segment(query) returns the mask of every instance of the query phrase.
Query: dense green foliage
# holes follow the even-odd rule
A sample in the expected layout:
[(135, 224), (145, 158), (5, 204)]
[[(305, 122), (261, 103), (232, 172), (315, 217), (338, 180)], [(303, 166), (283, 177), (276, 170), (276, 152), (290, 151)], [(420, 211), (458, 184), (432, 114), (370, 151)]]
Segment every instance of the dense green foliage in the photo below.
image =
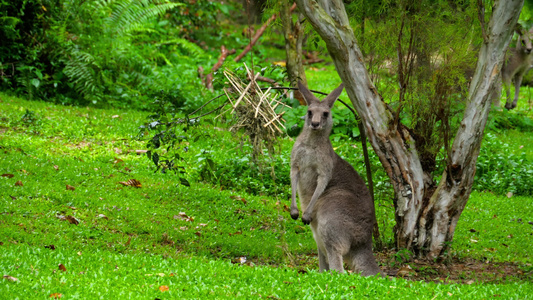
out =
[(117, 107), (149, 108), (154, 97), (163, 94), (180, 106), (188, 102), (198, 103), (198, 97), (203, 97), (197, 71), (198, 65), (209, 65), (214, 64), (213, 49), (207, 46), (203, 48), (193, 42), (205, 32), (213, 31), (217, 15), (224, 12), (228, 14), (231, 7), (217, 2), (197, 1), (194, 6), (186, 5), (189, 1), (173, 1), (145, 0), (139, 1), (125, 0), (115, 1), (93, 0), (89, 1), (71, 0), (23, 0), (0, 2), (0, 38), (2, 42), (0, 53), (1, 71), (7, 75), (2, 77), (0, 88), (35, 98), (69, 104), (111, 105)]
[[(525, 298), (533, 288), (530, 282), (514, 278), (500, 279), (497, 274), (490, 274), (498, 284), (437, 284), (396, 279), (366, 278), (317, 273), (316, 249), (309, 228), (289, 218), (287, 195), (259, 195), (246, 193), (248, 178), (257, 178), (257, 172), (244, 167), (223, 178), (236, 176), (230, 190), (225, 183), (205, 184), (191, 176), (191, 187), (183, 186), (175, 175), (154, 173), (156, 168), (135, 152), (145, 145), (134, 139), (135, 132), (148, 114), (139, 111), (59, 106), (43, 102), (27, 101), (0, 94), (0, 162), (2, 169), (0, 181), (0, 273), (19, 279), (15, 283), (6, 278), (0, 288), (0, 294), (23, 298), (48, 297), (56, 292), (70, 298), (129, 297), (185, 298), (206, 297), (268, 297), (287, 298), (361, 296), (388, 298), (426, 298), (450, 293), (456, 297), (483, 298), (494, 296)], [(459, 223), (450, 254), (497, 262), (515, 261), (525, 273), (531, 272), (529, 246), (533, 241), (529, 221), (533, 221), (531, 197), (502, 196), (474, 191)], [(200, 175), (203, 148), (208, 149), (214, 161), (230, 172), (238, 158), (245, 159), (248, 154), (235, 150), (239, 139), (224, 130), (214, 130), (215, 125), (202, 123), (201, 128), (211, 133), (211, 141), (191, 143), (183, 159), (190, 159), (188, 173)], [(390, 198), (379, 203), (377, 216), (389, 244), (394, 216)], [(349, 143), (340, 142), (334, 144), (340, 154), (348, 158), (360, 172), (359, 152)], [(398, 267), (410, 263), (397, 255), (381, 263)], [(284, 139), (281, 155), (287, 157), (292, 141)], [(119, 184), (135, 178), (143, 185), (139, 188)], [(529, 135), (516, 131), (517, 141)], [(79, 224), (70, 223), (66, 217), (74, 217)], [(233, 159), (223, 159), (228, 150)], [(60, 263), (65, 267), (66, 273), (57, 268)], [(495, 132), (494, 136), (499, 137), (508, 134)], [(288, 190), (286, 182), (278, 184)], [(481, 281), (486, 275), (476, 274)], [(264, 173), (263, 182), (270, 180)]]

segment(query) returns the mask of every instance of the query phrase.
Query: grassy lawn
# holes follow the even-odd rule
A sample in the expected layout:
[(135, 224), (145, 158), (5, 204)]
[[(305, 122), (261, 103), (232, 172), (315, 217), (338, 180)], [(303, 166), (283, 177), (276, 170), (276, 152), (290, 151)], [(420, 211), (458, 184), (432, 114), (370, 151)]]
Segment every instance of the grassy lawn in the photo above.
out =
[[(238, 298), (305, 299), (369, 298), (408, 299), (439, 299), (446, 298), (479, 299), (495, 297), (525, 299), (533, 295), (531, 246), (533, 242), (533, 197), (500, 195), (484, 191), (474, 191), (459, 222), (450, 252), (453, 266), (466, 262), (456, 277), (446, 279), (431, 266), (411, 265), (418, 275), (390, 278), (365, 278), (355, 275), (319, 274), (315, 245), (309, 228), (291, 219), (288, 212), (287, 178), (280, 178), (280, 192), (273, 196), (266, 193), (249, 193), (222, 183), (215, 185), (192, 181), (191, 187), (181, 186), (175, 175), (157, 173), (145, 156), (138, 153), (146, 144), (134, 139), (138, 127), (145, 122), (148, 113), (135, 111), (61, 106), (43, 102), (25, 100), (0, 94), (0, 240), (0, 272), (4, 277), (0, 285), (0, 299), (22, 299), (53, 298), (76, 299), (110, 298), (117, 299)], [(215, 124), (201, 129), (214, 133), (211, 139), (192, 144), (187, 157), (192, 169), (199, 166), (200, 154), (208, 150), (218, 161), (235, 157), (236, 138), (225, 131), (214, 130)], [(531, 159), (531, 135), (527, 132), (491, 132), (511, 145), (515, 152), (525, 147), (527, 156)], [(393, 212), (389, 201), (378, 207), (378, 218), (387, 242), (391, 240)], [(408, 265), (398, 254), (387, 252), (377, 255), (383, 270), (399, 269)], [(283, 142), (282, 158), (287, 159), (292, 142), (288, 137)], [(475, 267), (503, 264), (501, 268), (483, 270), (470, 267), (469, 263)], [(347, 155), (349, 146), (338, 143), (338, 151)], [(501, 272), (504, 267), (512, 268), (513, 272)], [(132, 181), (140, 183), (140, 187), (131, 186)], [(316, 89), (330, 90), (325, 86)]]

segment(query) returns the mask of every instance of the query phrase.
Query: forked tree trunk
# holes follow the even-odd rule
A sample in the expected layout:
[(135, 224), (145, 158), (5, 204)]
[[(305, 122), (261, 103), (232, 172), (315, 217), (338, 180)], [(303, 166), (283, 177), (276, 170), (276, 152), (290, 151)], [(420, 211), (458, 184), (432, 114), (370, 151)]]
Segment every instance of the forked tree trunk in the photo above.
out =
[(505, 51), (509, 43), (523, 4), (523, 0), (496, 1), (489, 24), (484, 30), (484, 42), (480, 49), (477, 66), (471, 83), (464, 116), (450, 151), (446, 170), (436, 189), (433, 185), (433, 177), (423, 171), (414, 140), (409, 131), (395, 120), (393, 113), (389, 111), (369, 78), (362, 55), (349, 22), (342, 0), (296, 0), (299, 8), (325, 42), (346, 90), (364, 125), (368, 138), (392, 182), (395, 192), (395, 209), (396, 221), (395, 234), (397, 246), (431, 258), (439, 256), (453, 237), (457, 222), (465, 206), (471, 192), (479, 149), (490, 107), (490, 95), (501, 68)]

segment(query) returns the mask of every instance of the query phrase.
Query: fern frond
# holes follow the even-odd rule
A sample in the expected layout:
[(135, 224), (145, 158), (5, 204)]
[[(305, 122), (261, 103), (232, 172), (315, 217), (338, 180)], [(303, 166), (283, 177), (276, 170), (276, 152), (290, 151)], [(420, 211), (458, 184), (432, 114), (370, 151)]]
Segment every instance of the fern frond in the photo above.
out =
[(120, 0), (112, 3), (112, 11), (109, 22), (113, 25), (109, 28), (113, 30), (115, 34), (121, 35), (125, 35), (142, 28), (145, 22), (154, 17), (162, 15), (169, 10), (179, 6), (183, 6), (183, 3), (158, 3), (152, 0)]
[(97, 73), (101, 68), (95, 60), (93, 56), (88, 53), (79, 51), (72, 51), (69, 56), (69, 59), (65, 61), (65, 67), (63, 71), (65, 74), (74, 85), (75, 90), (82, 95), (85, 99), (90, 101), (97, 100), (101, 100), (102, 96), (102, 88), (98, 81)]
[(205, 51), (199, 46), (196, 44), (185, 39), (180, 38), (177, 38), (170, 40), (160, 43), (160, 45), (165, 44), (174, 44), (186, 51), (188, 55), (197, 58), (203, 57), (207, 55)]

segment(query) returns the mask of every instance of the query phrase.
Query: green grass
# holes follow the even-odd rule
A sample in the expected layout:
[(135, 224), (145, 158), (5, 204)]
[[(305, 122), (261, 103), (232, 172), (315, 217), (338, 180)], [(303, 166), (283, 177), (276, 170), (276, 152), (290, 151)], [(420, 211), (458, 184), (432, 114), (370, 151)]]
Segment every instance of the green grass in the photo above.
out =
[[(192, 187), (181, 186), (175, 175), (154, 173), (154, 168), (144, 156), (135, 153), (145, 145), (133, 138), (148, 114), (135, 111), (60, 106), (42, 102), (28, 101), (0, 94), (0, 174), (14, 175), (0, 177), (0, 274), (17, 278), (16, 283), (5, 278), (0, 284), (0, 299), (25, 299), (48, 298), (55, 293), (61, 293), (64, 299), (113, 298), (169, 299), (182, 298), (279, 298), (283, 299), (380, 298), (488, 298), (497, 295), (507, 298), (525, 299), (533, 294), (532, 282), (514, 279), (498, 284), (441, 284), (408, 281), (403, 279), (362, 278), (355, 275), (319, 274), (315, 246), (309, 228), (289, 218), (286, 191), (274, 197), (192, 181)], [(498, 262), (516, 262), (526, 272), (531, 271), (532, 226), (527, 223), (533, 220), (532, 197), (507, 197), (484, 192), (474, 192), (457, 227), (452, 250), (462, 256)], [(191, 170), (198, 168), (199, 154), (208, 149), (219, 162), (230, 153), (237, 157), (235, 136), (209, 129), (214, 133), (210, 140), (191, 144), (187, 158), (192, 162)], [(385, 235), (392, 236), (393, 209), (387, 201), (377, 209)], [(134, 178), (143, 185), (139, 188), (119, 184)], [(348, 156), (351, 146), (339, 143), (337, 151)], [(287, 157), (291, 142), (285, 139), (281, 157)], [(74, 217), (79, 223), (75, 225), (63, 219), (64, 215)], [(246, 264), (235, 263), (240, 257), (246, 257)], [(67, 271), (59, 271), (58, 264), (64, 265)], [(168, 286), (168, 291), (160, 291), (161, 286)], [(525, 133), (515, 132), (518, 138)]]

